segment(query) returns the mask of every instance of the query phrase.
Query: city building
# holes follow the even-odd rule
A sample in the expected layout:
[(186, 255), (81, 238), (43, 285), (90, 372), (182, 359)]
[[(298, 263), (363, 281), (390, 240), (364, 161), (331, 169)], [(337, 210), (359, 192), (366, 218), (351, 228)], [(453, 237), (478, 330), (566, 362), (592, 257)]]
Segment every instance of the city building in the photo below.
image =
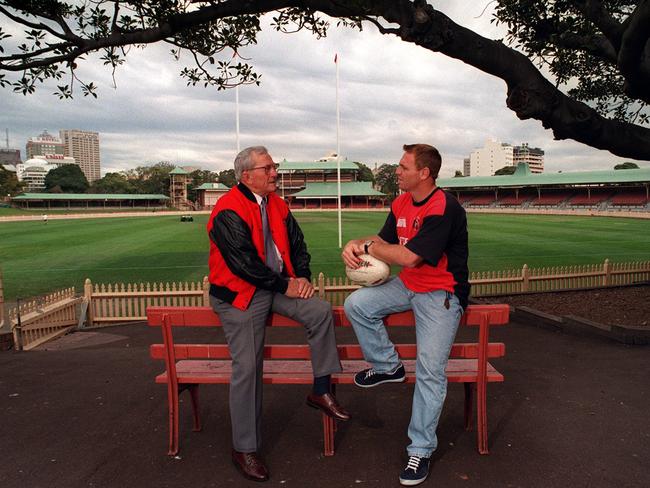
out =
[(502, 143), (496, 140), (487, 140), (484, 147), (476, 149), (471, 153), (470, 158), (464, 160), (464, 176), (492, 176), (498, 170), (506, 166), (517, 166), (518, 162), (527, 162), (532, 173), (542, 173), (544, 168), (544, 151), (539, 148), (530, 148), (526, 142), (519, 146), (514, 146), (508, 143)]
[(44, 155), (34, 155), (32, 159), (39, 159), (45, 161), (47, 164), (54, 165), (57, 167), (67, 164), (76, 164), (75, 158), (58, 154), (46, 154)]
[(20, 150), (18, 149), (4, 148), (0, 148), (0, 165), (14, 165), (21, 163)]
[(30, 138), (26, 145), (26, 159), (28, 160), (38, 155), (65, 155), (65, 146), (61, 139), (51, 135), (45, 130), (39, 136)]
[(73, 157), (90, 183), (101, 178), (100, 169), (100, 161), (99, 134), (96, 132), (73, 129), (60, 130), (60, 137), (64, 146), (64, 155)]
[(18, 180), (25, 183), (25, 191), (40, 191), (45, 190), (45, 178), (48, 172), (56, 168), (61, 165), (55, 164), (48, 164), (44, 159), (36, 158), (31, 158), (24, 162), (16, 165), (16, 175)]
[(513, 165), (516, 166), (520, 163), (527, 163), (531, 172), (535, 174), (539, 174), (543, 173), (544, 167), (544, 151), (539, 148), (530, 148), (528, 143), (524, 143), (520, 146), (515, 146), (513, 149)]

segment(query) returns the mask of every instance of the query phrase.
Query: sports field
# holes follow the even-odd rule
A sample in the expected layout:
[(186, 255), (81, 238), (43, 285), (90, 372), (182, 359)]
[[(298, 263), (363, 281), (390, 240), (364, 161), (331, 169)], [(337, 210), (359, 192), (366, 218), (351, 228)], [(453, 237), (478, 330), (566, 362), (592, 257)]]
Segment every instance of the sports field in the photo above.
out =
[[(27, 297), (74, 285), (80, 292), (86, 277), (97, 283), (115, 283), (201, 280), (207, 273), (207, 256), (208, 242), (205, 230), (207, 215), (199, 215), (191, 222), (180, 222), (179, 216), (69, 220), (0, 223), (0, 264), (4, 277), (5, 300), (11, 301), (18, 297)], [(519, 268), (525, 263), (532, 267), (597, 263), (601, 263), (607, 258), (614, 262), (650, 260), (650, 220), (593, 217), (469, 214), (470, 271), (501, 270)], [(312, 259), (312, 270), (315, 276), (321, 271), (328, 276), (343, 276), (344, 272), (338, 247), (336, 212), (295, 213), (305, 233)], [(343, 216), (343, 241), (376, 233), (385, 219), (385, 213), (345, 212)]]

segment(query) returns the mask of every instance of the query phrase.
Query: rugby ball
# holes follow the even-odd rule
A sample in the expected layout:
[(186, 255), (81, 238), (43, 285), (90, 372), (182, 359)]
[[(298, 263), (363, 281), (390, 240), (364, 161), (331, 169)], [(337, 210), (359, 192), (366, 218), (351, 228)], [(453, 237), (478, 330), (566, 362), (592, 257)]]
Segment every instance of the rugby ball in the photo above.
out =
[(390, 274), (390, 268), (388, 264), (368, 254), (362, 254), (358, 256), (361, 261), (359, 268), (353, 269), (346, 266), (346, 276), (355, 284), (366, 286), (376, 286), (385, 282), (388, 278)]

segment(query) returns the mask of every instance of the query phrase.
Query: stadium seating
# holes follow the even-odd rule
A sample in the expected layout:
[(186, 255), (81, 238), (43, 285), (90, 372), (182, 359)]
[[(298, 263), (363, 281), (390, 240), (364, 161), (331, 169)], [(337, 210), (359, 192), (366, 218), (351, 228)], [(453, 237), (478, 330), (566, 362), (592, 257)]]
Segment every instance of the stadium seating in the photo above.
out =
[(504, 197), (498, 199), (496, 203), (499, 206), (520, 206), (525, 202), (529, 200), (530, 196), (524, 196), (520, 195), (519, 197), (513, 195)]
[(530, 205), (537, 206), (554, 206), (558, 205), (564, 201), (571, 196), (571, 193), (562, 192), (560, 193), (556, 193), (544, 194), (540, 196), (533, 199)]
[(610, 192), (591, 192), (591, 194), (589, 195), (585, 193), (580, 193), (574, 196), (569, 199), (568, 203), (573, 206), (595, 206), (600, 204), (604, 202), (611, 197), (612, 193)]
[(472, 206), (488, 206), (495, 202), (495, 198), (494, 194), (480, 194), (473, 197), (469, 205)]
[(648, 203), (648, 199), (644, 190), (640, 190), (636, 191), (632, 190), (624, 190), (615, 195), (611, 199), (610, 204), (618, 206), (644, 206)]

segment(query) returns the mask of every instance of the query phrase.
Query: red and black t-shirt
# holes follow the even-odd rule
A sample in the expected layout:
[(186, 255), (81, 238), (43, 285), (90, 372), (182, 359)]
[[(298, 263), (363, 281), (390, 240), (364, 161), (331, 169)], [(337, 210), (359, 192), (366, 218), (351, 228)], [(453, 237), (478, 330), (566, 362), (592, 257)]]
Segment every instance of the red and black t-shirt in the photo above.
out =
[(403, 245), (423, 259), (420, 264), (412, 268), (404, 267), (398, 275), (408, 289), (417, 292), (444, 290), (454, 293), (458, 298), (462, 307), (467, 308), (470, 286), (468, 280), (468, 236), (465, 210), (453, 196), (437, 187), (428, 197), (419, 202), (414, 202), (410, 193), (405, 193), (399, 196), (393, 201), (390, 214), (378, 235), (387, 243)]

